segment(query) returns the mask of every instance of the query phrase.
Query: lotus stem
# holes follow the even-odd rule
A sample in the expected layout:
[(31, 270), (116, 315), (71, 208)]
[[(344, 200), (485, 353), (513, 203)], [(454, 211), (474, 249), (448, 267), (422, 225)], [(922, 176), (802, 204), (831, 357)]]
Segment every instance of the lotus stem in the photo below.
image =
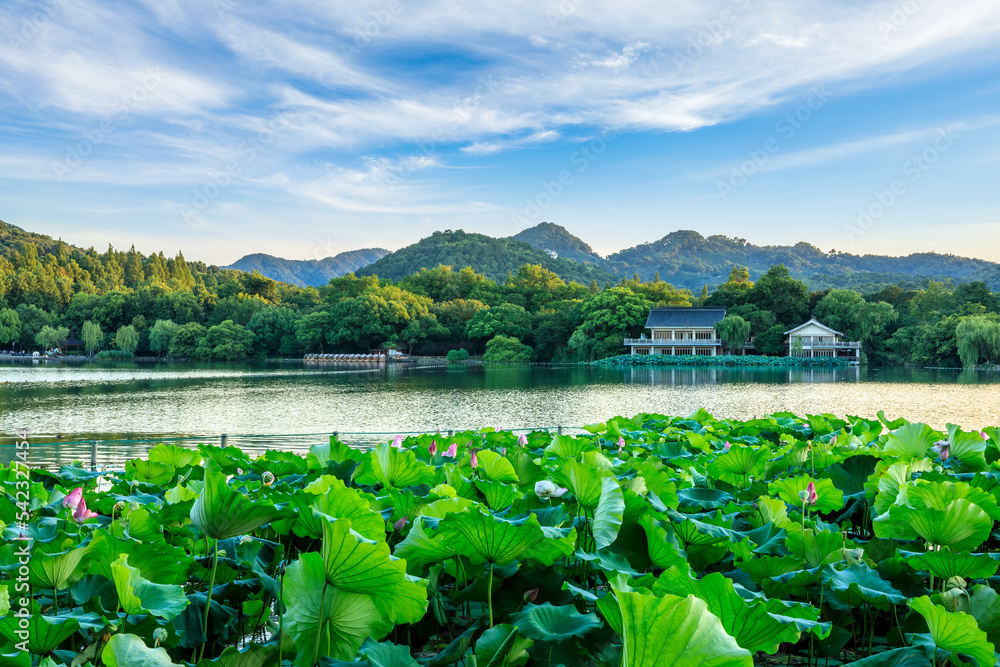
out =
[(493, 629), (493, 616), (492, 599), (493, 577), (494, 564), (491, 560), (489, 569), (488, 592), (489, 622), (489, 627)]
[(210, 577), (207, 598), (203, 620), (203, 633), (205, 640), (200, 653), (199, 660), (204, 657), (206, 647), (208, 643), (208, 625), (210, 608), (214, 586), (218, 556), (218, 538), (214, 542), (214, 551), (213, 562)]
[(320, 602), (316, 637), (314, 645), (314, 656), (311, 664), (315, 664), (318, 660), (320, 640), (323, 634), (322, 628), (323, 620), (323, 614), (325, 602), (325, 596), (328, 586), (328, 582), (324, 581)]

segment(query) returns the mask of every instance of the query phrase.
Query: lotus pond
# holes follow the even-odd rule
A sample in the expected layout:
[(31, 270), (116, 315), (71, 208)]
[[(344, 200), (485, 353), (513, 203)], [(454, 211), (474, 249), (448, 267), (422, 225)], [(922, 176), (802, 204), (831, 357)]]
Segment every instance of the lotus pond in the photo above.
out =
[(157, 445), (145, 459), (128, 461), (123, 471), (99, 473), (65, 465), (56, 473), (13, 465), (1, 470), (7, 500), (0, 504), (0, 655), (3, 665), (103, 665), (115, 667), (322, 665), (417, 666), (615, 665), (672, 667), (771, 664), (932, 665), (948, 662), (994, 666), (1000, 634), (1000, 536), (993, 531), (1000, 516), (1000, 429), (936, 431), (927, 425), (896, 420), (781, 413), (750, 421), (722, 420), (700, 410), (684, 418), (646, 414), (589, 425), (580, 437), (487, 430), (401, 438), (362, 452), (333, 439), (301, 455), (273, 450), (254, 460), (235, 447)]

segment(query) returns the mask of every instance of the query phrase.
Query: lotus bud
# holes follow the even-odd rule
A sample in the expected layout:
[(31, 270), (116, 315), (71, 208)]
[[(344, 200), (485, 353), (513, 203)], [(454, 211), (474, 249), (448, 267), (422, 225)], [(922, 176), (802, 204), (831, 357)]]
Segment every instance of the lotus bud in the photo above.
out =
[(471, 452), (470, 465), (472, 469), (476, 469), (479, 466), (476, 450), (472, 450)]
[(391, 447), (396, 448), (402, 448), (402, 443), (403, 439), (402, 435), (398, 435), (393, 439)]
[(516, 443), (520, 446), (525, 446), (528, 444), (528, 440), (526, 434), (521, 434), (518, 438)]
[(724, 446), (723, 450), (728, 452), (729, 451), (731, 446), (729, 442), (727, 441), (726, 440)]
[(64, 497), (63, 502), (64, 507), (75, 511), (82, 499), (82, 487), (78, 487), (71, 492), (71, 493)]
[(394, 523), (394, 529), (397, 531), (401, 531), (405, 526), (407, 522), (407, 518), (404, 516)]
[(131, 501), (129, 505), (130, 512), (140, 509), (141, 505), (136, 501)]
[(227, 557), (227, 551), (223, 549), (219, 549), (221, 550), (218, 550), (218, 557), (223, 558)]
[(432, 440), (432, 442), (428, 450), (430, 456), (434, 457), (437, 453), (438, 449), (436, 445), (436, 440)]
[(970, 605), (967, 593), (963, 590), (959, 588), (952, 588), (942, 593), (938, 598), (940, 603), (944, 608), (950, 612), (959, 612), (968, 613)]
[(558, 498), (565, 494), (568, 490), (560, 487), (548, 480), (542, 480), (535, 483), (534, 491), (539, 500), (549, 501), (553, 497)]
[(79, 503), (73, 512), (72, 517), (77, 524), (81, 525), (91, 518), (95, 518), (100, 515), (87, 509), (85, 500), (81, 496)]
[(982, 431), (978, 434), (985, 440), (989, 440), (990, 438), (990, 436), (983, 431)]
[(249, 543), (253, 541), (252, 537), (248, 535), (242, 535), (239, 540), (240, 544), (244, 544)]
[(958, 589), (965, 590), (968, 585), (965, 579), (959, 576), (951, 576), (947, 581), (945, 586), (949, 589)]
[(818, 499), (818, 496), (814, 482), (810, 481), (807, 487), (806, 492), (805, 504), (810, 505), (815, 505)]
[(523, 600), (528, 603), (533, 603), (537, 597), (539, 592), (539, 588), (537, 587), (526, 591), (523, 595)]
[(506, 455), (506, 449), (505, 447), (501, 447), (500, 454), (505, 457)]
[(443, 457), (454, 458), (457, 456), (457, 443), (452, 443), (444, 453)]
[(626, 443), (625, 443), (624, 439), (620, 435), (618, 442), (618, 450), (621, 451), (624, 449)]
[(271, 487), (276, 479), (275, 475), (270, 471), (265, 471), (262, 475), (262, 484), (267, 487)]
[(162, 627), (158, 627), (153, 631), (152, 636), (154, 640), (154, 648), (159, 647), (168, 637), (168, 633), (166, 629)]

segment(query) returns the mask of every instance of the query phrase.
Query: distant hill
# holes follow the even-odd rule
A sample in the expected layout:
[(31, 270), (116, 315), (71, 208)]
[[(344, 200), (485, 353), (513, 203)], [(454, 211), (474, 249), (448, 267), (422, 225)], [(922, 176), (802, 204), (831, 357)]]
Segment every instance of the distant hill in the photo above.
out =
[(442, 232), (436, 232), (412, 245), (399, 249), (376, 262), (356, 272), (360, 275), (373, 275), (394, 280), (398, 280), (423, 268), (430, 268), (441, 264), (450, 265), (457, 269), (468, 266), (491, 279), (501, 281), (524, 264), (539, 264), (565, 279), (587, 284), (596, 279), (601, 286), (608, 280), (617, 281), (616, 277), (607, 270), (561, 257), (555, 259), (545, 252), (523, 241), (512, 238), (495, 238), (480, 234), (449, 230)]
[(733, 265), (743, 265), (749, 267), (752, 278), (761, 275), (773, 264), (785, 264), (792, 274), (816, 289), (841, 285), (864, 291), (870, 285), (899, 282), (901, 278), (931, 278), (956, 282), (982, 280), (995, 290), (1000, 288), (1000, 264), (982, 260), (935, 253), (919, 253), (901, 257), (874, 255), (856, 255), (840, 252), (826, 253), (804, 241), (791, 246), (756, 246), (743, 239), (717, 235), (705, 237), (694, 231), (682, 230), (673, 232), (654, 242), (641, 244), (608, 256), (609, 265), (619, 274), (630, 276), (636, 271), (644, 279), (651, 279), (658, 271), (661, 278), (678, 286), (696, 289), (706, 282), (711, 286), (725, 281)]
[(266, 277), (300, 286), (317, 286), (326, 285), (330, 279), (354, 272), (385, 257), (390, 251), (380, 248), (370, 248), (346, 252), (319, 260), (291, 260), (260, 253), (246, 255), (227, 267), (247, 272), (257, 271)]
[(601, 257), (587, 244), (577, 237), (569, 233), (564, 227), (548, 222), (543, 222), (512, 236), (513, 239), (525, 242), (537, 249), (555, 252), (558, 257), (589, 264), (605, 267), (609, 263)]

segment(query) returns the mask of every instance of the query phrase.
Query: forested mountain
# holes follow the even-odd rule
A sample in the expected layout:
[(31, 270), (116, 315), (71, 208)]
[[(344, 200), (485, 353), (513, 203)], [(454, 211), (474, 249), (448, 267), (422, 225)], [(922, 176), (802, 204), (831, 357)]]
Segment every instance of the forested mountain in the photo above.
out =
[(354, 272), (388, 255), (390, 251), (380, 248), (369, 248), (344, 252), (332, 257), (316, 260), (292, 260), (261, 253), (247, 255), (225, 268), (235, 269), (247, 272), (256, 271), (267, 277), (303, 287), (326, 285), (330, 279)]
[(502, 281), (524, 264), (540, 265), (564, 279), (586, 284), (596, 279), (602, 286), (606, 281), (618, 281), (617, 277), (603, 269), (561, 257), (554, 259), (548, 254), (522, 241), (511, 238), (495, 238), (480, 234), (448, 230), (443, 232), (435, 232), (430, 236), (394, 252), (357, 272), (358, 276), (374, 276), (394, 280), (399, 280), (424, 268), (431, 268), (440, 265), (452, 266), (457, 270), (468, 266), (492, 280)]
[(673, 232), (654, 242), (639, 245), (608, 256), (608, 261), (618, 274), (631, 276), (636, 271), (643, 279), (651, 279), (657, 271), (663, 279), (680, 286), (694, 289), (707, 281), (710, 287), (722, 283), (733, 265), (747, 266), (753, 279), (761, 275), (773, 265), (784, 264), (792, 275), (803, 280), (814, 289), (835, 286), (851, 287), (865, 291), (879, 284), (896, 284), (901, 276), (914, 278), (951, 279), (956, 283), (981, 280), (995, 289), (1000, 287), (1000, 264), (983, 260), (933, 253), (920, 253), (902, 257), (871, 255), (861, 256), (834, 250), (827, 253), (808, 243), (800, 242), (792, 246), (756, 246), (744, 239), (716, 235), (704, 237), (696, 231), (682, 230)]
[(536, 248), (545, 251), (553, 251), (560, 257), (583, 263), (593, 264), (606, 268), (608, 262), (593, 251), (591, 247), (579, 238), (569, 233), (564, 227), (548, 222), (542, 222), (513, 236), (515, 240), (523, 241)]

